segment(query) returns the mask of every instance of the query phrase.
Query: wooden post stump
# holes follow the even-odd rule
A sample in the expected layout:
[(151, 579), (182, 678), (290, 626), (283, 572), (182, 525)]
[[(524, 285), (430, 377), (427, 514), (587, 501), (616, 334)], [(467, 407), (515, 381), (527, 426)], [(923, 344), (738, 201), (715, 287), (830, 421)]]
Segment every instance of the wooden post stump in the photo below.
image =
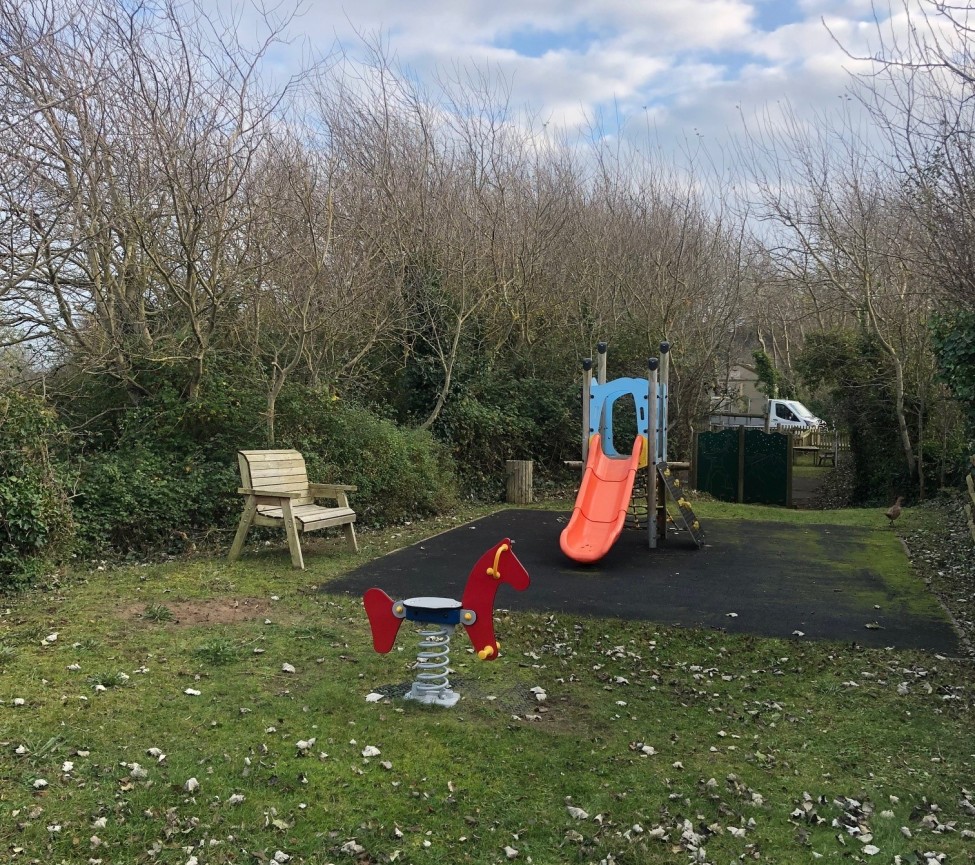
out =
[(508, 503), (519, 504), (530, 504), (533, 500), (533, 462), (529, 460), (506, 460), (506, 499)]

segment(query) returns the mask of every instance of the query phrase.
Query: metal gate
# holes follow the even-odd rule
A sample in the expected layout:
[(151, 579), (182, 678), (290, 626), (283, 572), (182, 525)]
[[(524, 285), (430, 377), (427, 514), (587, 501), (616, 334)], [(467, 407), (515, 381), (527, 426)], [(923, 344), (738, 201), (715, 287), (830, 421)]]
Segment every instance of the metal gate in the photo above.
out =
[(691, 484), (697, 489), (724, 501), (792, 506), (792, 436), (777, 433), (767, 433), (762, 430), (741, 427), (713, 432), (696, 433), (695, 454)]

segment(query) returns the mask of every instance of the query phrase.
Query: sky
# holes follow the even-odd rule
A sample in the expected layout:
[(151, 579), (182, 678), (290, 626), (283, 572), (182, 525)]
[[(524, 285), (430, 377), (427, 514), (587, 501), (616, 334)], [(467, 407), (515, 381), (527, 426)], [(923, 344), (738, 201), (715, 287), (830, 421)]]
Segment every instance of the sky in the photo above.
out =
[[(327, 53), (338, 44), (354, 58), (363, 38), (381, 37), (398, 64), (424, 82), (449, 69), (477, 67), (509, 82), (513, 104), (527, 109), (540, 122), (573, 130), (585, 129), (598, 117), (610, 128), (651, 128), (664, 141), (698, 138), (717, 145), (742, 130), (742, 117), (751, 119), (786, 103), (805, 116), (829, 111), (848, 95), (849, 71), (866, 68), (845, 53), (868, 53), (876, 42), (875, 13), (883, 20), (891, 14), (883, 0), (717, 0), (309, 0), (290, 28), (294, 41), (273, 54), (280, 72), (296, 66), (303, 52)], [(213, 0), (225, 11), (234, 10), (242, 34), (255, 25), (238, 0)]]

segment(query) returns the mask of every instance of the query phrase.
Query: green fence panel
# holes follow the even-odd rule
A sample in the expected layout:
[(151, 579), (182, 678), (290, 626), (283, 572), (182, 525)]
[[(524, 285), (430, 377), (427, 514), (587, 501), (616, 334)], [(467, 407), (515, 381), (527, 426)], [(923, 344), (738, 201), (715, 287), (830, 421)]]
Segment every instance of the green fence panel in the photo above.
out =
[(789, 436), (776, 433), (768, 433), (758, 429), (729, 428), (719, 431), (699, 433), (697, 437), (696, 468), (696, 487), (722, 501), (738, 501), (740, 469), (742, 473), (742, 502), (748, 503), (791, 506), (791, 482)]
[(697, 437), (696, 470), (696, 485), (699, 490), (708, 493), (718, 500), (733, 502), (737, 500), (739, 464), (739, 430), (730, 428), (720, 431), (699, 433)]
[(790, 503), (789, 486), (790, 482), (789, 469), (790, 452), (789, 445), (789, 436), (778, 433), (767, 433), (761, 430), (745, 429), (744, 434), (744, 487), (743, 502), (748, 503), (780, 505), (786, 506)]

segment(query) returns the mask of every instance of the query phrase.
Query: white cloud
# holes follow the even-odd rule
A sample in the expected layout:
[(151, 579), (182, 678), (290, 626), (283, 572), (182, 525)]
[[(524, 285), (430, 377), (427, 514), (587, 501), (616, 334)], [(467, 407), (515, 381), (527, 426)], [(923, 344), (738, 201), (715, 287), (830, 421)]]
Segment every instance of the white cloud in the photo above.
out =
[[(876, 35), (871, 0), (539, 0), (355, 0), (313, 0), (291, 30), (311, 47), (326, 52), (337, 40), (355, 57), (361, 35), (382, 34), (393, 58), (422, 80), (432, 80), (438, 70), (474, 65), (504, 77), (510, 84), (513, 104), (529, 106), (535, 115), (559, 125), (580, 126), (600, 112), (617, 111), (641, 121), (653, 116), (660, 136), (676, 140), (692, 132), (715, 142), (740, 126), (740, 115), (760, 114), (766, 105), (786, 101), (802, 109), (825, 111), (842, 95), (849, 81), (848, 72), (863, 66), (843, 52), (868, 53)], [(297, 41), (291, 48), (295, 64), (302, 47)], [(227, 9), (234, 0), (209, 0)], [(286, 51), (279, 63), (288, 63)]]

